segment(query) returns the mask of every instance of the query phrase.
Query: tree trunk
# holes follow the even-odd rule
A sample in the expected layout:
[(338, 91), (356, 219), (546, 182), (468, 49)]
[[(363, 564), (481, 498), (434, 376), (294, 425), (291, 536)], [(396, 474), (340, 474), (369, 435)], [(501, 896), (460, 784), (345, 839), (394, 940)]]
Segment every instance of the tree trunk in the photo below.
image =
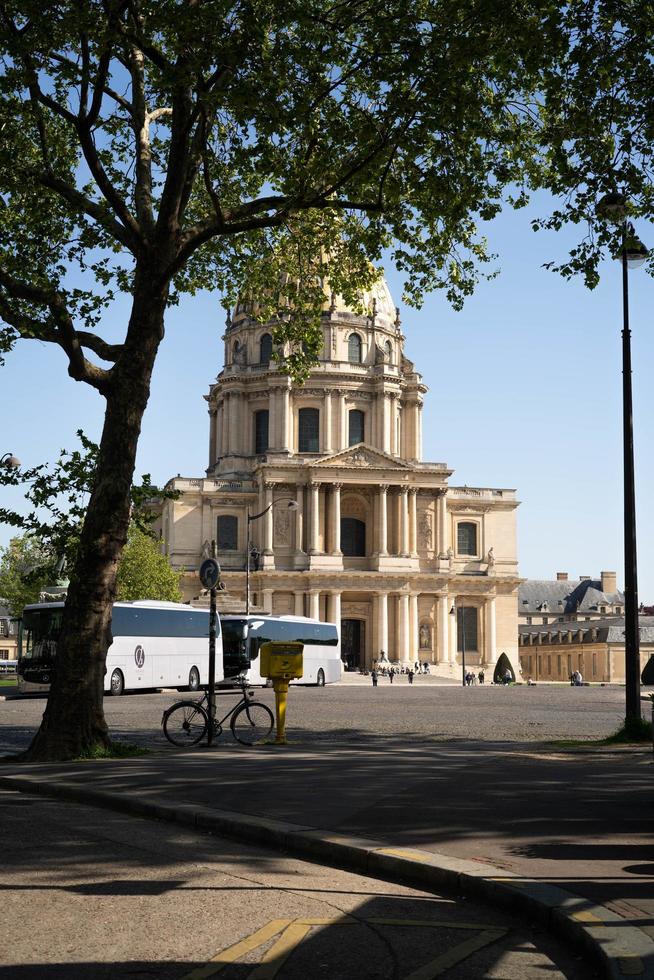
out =
[[(138, 274), (124, 353), (114, 367), (107, 403), (94, 488), (89, 503), (81, 536), (78, 558), (71, 577), (57, 652), (56, 671), (42, 723), (28, 750), (19, 757), (20, 761), (63, 761), (111, 744), (103, 709), (103, 696), (106, 654), (111, 641), (111, 612), (116, 590), (116, 572), (121, 553), (126, 540), (130, 516), (132, 482), (142, 419), (149, 397), (152, 370), (162, 336), (167, 288), (153, 296), (151, 286), (154, 277)], [(144, 285), (139, 289), (139, 278)]]

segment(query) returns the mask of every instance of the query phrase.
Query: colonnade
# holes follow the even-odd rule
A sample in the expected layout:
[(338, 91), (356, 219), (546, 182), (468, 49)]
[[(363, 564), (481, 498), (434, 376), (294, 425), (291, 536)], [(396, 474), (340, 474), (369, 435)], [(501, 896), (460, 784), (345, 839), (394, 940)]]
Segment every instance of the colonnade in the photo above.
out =
[(248, 393), (244, 386), (222, 390), (222, 396), (210, 405), (210, 464), (227, 455), (251, 456), (254, 452), (254, 412), (267, 408), (269, 413), (268, 445), (270, 450), (289, 453), (297, 452), (296, 413), (298, 407), (318, 407), (321, 413), (319, 452), (329, 454), (349, 448), (348, 412), (352, 409), (362, 410), (365, 416), (364, 439), (366, 443), (393, 456), (416, 460), (422, 459), (422, 403), (418, 398), (402, 403), (399, 391), (360, 392), (356, 389), (320, 389), (313, 398), (305, 397), (296, 407), (293, 403), (290, 388), (285, 384), (270, 386), (266, 395), (260, 391)]
[[(418, 558), (417, 505), (418, 488), (405, 485), (379, 484), (375, 486), (337, 482), (312, 481), (305, 485), (297, 484), (292, 495), (297, 505), (294, 515), (295, 521), (295, 549), (297, 553), (307, 552), (311, 555), (327, 554), (334, 556), (342, 556), (341, 534), (342, 495), (349, 490), (355, 491), (363, 489), (373, 491), (372, 507), (367, 515), (367, 543), (366, 554), (382, 557), (392, 555), (410, 558)], [(276, 483), (265, 483), (260, 493), (260, 512), (270, 507), (263, 519), (263, 531), (259, 539), (265, 555), (271, 555), (273, 547), (274, 494)], [(445, 553), (448, 547), (446, 501), (445, 491), (425, 490), (432, 497), (437, 496), (436, 541), (424, 541), (427, 551), (435, 550)], [(389, 530), (392, 526), (395, 530), (392, 542)]]
[[(473, 660), (492, 666), (497, 662), (496, 618), (496, 596), (490, 596), (469, 598), (442, 593), (428, 596), (432, 609), (435, 601), (435, 623), (430, 616), (419, 622), (419, 603), (424, 594), (413, 591), (386, 592), (380, 590), (370, 594), (369, 614), (349, 616), (347, 606), (343, 610), (343, 591), (318, 588), (294, 592), (293, 611), (295, 615), (303, 615), (336, 623), (340, 627), (342, 618), (365, 618), (368, 635), (364, 660), (368, 666), (384, 652), (390, 660), (402, 662), (426, 661), (444, 665), (458, 665), (461, 657), (457, 651), (456, 618), (450, 613), (453, 607), (477, 608), (479, 649), (468, 651)], [(263, 608), (269, 612), (273, 607), (273, 589), (262, 589)], [(420, 646), (420, 625), (429, 627), (430, 647)]]

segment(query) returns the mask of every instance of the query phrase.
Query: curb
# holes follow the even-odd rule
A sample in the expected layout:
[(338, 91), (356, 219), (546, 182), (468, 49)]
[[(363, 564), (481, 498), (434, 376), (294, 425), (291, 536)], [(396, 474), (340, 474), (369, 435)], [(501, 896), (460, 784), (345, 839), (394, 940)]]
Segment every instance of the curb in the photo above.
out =
[(455, 858), (441, 853), (405, 847), (393, 847), (378, 841), (321, 831), (311, 827), (192, 804), (166, 805), (78, 786), (72, 783), (39, 781), (28, 776), (4, 776), (0, 777), (0, 787), (92, 805), (139, 817), (160, 820), (253, 843), (281, 848), (299, 857), (378, 877), (423, 888), (443, 889), (532, 916), (553, 933), (585, 949), (609, 980), (654, 980), (654, 940), (643, 931), (607, 908), (553, 885), (525, 878), (490, 865)]

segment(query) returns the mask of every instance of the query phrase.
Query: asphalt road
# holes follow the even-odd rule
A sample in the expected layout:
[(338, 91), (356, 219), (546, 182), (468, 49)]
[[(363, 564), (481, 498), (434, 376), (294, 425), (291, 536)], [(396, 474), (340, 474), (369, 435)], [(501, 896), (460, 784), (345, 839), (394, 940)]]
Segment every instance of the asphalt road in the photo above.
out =
[(158, 977), (162, 980), (203, 980), (219, 972), (222, 980), (352, 980), (414, 980), (444, 976), (451, 980), (475, 980), (480, 977), (508, 980), (591, 980), (596, 975), (583, 961), (537, 927), (469, 900), (455, 899), (293, 859), (283, 854), (89, 807), (0, 791), (5, 841), (11, 842), (3, 856), (3, 900), (11, 920), (0, 953), (0, 977), (9, 980), (108, 980)]
[[(488, 685), (468, 688), (420, 683), (420, 677), (411, 687), (402, 676), (392, 686), (383, 678), (376, 689), (364, 684), (339, 684), (320, 689), (311, 687), (290, 689), (286, 731), (308, 745), (327, 741), (331, 743), (351, 742), (377, 744), (400, 737), (405, 746), (415, 745), (417, 751), (427, 741), (464, 740), (522, 742), (603, 738), (619, 728), (624, 716), (624, 687), (518, 686), (504, 687)], [(154, 749), (168, 749), (161, 728), (162, 711), (182, 695), (172, 691), (105, 698), (106, 719), (114, 736)], [(8, 698), (0, 703), (0, 754), (25, 748), (39, 724), (45, 705), (45, 698)], [(225, 714), (238, 695), (229, 694), (218, 697), (218, 716)], [(261, 690), (256, 696), (272, 706), (275, 698), (270, 690)], [(233, 742), (228, 730), (222, 737), (223, 743)], [(649, 707), (642, 707), (649, 718)]]

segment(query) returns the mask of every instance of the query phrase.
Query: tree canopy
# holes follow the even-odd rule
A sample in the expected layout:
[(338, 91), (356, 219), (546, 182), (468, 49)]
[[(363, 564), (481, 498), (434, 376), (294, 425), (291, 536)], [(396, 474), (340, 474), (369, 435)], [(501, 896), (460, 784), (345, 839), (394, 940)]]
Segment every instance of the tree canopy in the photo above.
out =
[[(505, 202), (520, 207), (535, 187), (550, 187), (562, 203), (544, 224), (585, 223), (579, 246), (560, 266), (565, 275), (581, 271), (593, 286), (598, 262), (614, 233), (595, 222), (594, 202), (599, 193), (618, 189), (631, 195), (633, 214), (651, 215), (652, 79), (651, 4), (540, 0), (390, 0), (382, 5), (366, 0), (218, 0), (208, 3), (156, 0), (84, 0), (52, 2), (0, 1), (0, 132), (0, 354), (21, 338), (56, 344), (65, 352), (70, 376), (95, 388), (107, 402), (94, 482), (79, 540), (59, 646), (57, 675), (31, 758), (59, 758), (109, 738), (102, 712), (102, 677), (120, 554), (127, 538), (135, 454), (168, 305), (201, 288), (217, 289), (230, 306), (245, 283), (261, 317), (273, 318), (282, 369), (301, 380), (320, 346), (319, 317), (327, 285), (355, 307), (386, 249), (406, 280), (405, 299), (418, 305), (425, 291), (440, 288), (459, 307), (489, 260), (478, 225), (496, 215)], [(130, 309), (122, 328), (113, 311), (118, 293), (128, 294)]]

